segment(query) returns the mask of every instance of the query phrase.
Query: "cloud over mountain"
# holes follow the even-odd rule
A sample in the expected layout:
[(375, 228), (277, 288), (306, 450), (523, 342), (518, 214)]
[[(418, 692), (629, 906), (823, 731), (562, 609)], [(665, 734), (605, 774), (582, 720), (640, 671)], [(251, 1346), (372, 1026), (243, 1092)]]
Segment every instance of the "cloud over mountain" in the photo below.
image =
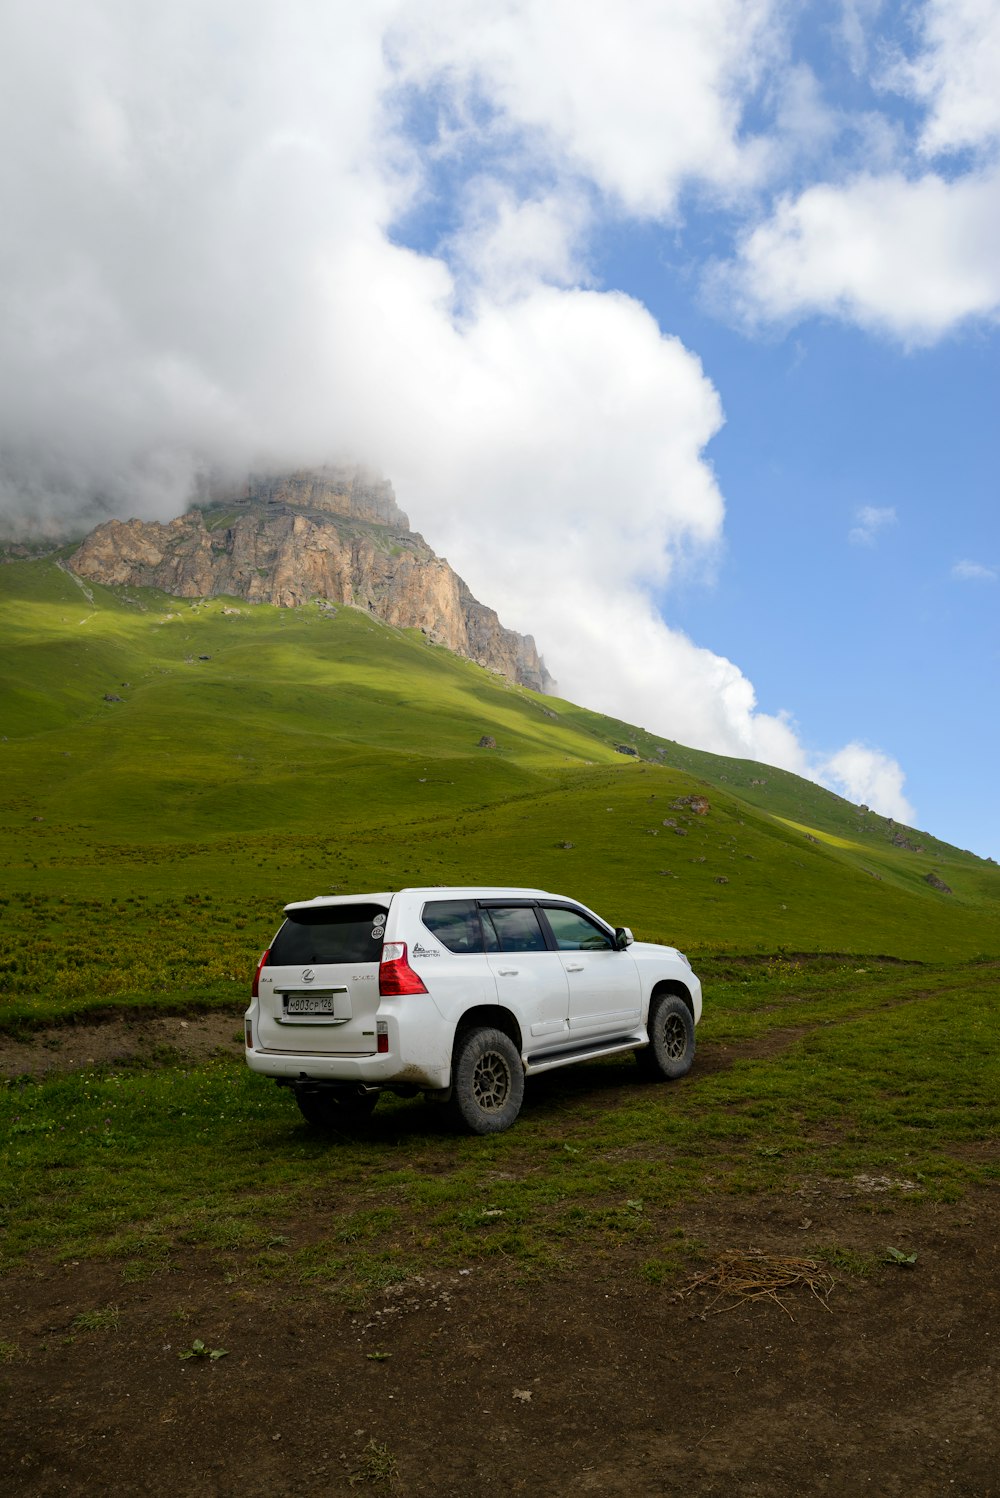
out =
[[(657, 608), (678, 568), (709, 562), (723, 535), (724, 503), (706, 450), (724, 420), (719, 395), (696, 355), (630, 296), (601, 289), (591, 269), (591, 244), (610, 223), (681, 223), (685, 193), (699, 193), (744, 226), (731, 284), (756, 317), (784, 319), (818, 308), (919, 341), (1000, 302), (992, 219), (997, 170), (986, 158), (954, 177), (892, 173), (785, 190), (780, 174), (806, 147), (791, 145), (808, 103), (810, 150), (822, 150), (826, 117), (800, 71), (795, 99), (777, 84), (788, 55), (785, 9), (770, 0), (597, 4), (557, 3), (378, 0), (361, 7), (189, 0), (142, 12), (116, 0), (11, 5), (0, 63), (0, 192), (7, 207), (0, 226), (0, 506), (10, 525), (81, 528), (108, 513), (165, 519), (183, 507), (202, 469), (291, 468), (352, 457), (381, 466), (416, 523), (513, 627), (534, 633), (564, 691), (695, 745), (768, 760), (867, 794), (880, 810), (908, 816), (899, 766), (855, 744), (835, 755), (808, 751), (786, 712), (764, 713), (740, 668), (670, 627)], [(984, 100), (965, 114), (952, 81), (975, 53), (932, 5), (920, 54), (894, 82), (926, 110), (925, 152), (984, 142), (996, 125)], [(967, 0), (968, 35), (977, 38), (978, 10)]]

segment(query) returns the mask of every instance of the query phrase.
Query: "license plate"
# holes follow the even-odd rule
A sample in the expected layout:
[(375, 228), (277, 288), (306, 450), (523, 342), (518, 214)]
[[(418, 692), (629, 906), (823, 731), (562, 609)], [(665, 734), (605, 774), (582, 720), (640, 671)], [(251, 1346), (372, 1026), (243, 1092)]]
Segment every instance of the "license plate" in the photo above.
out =
[(286, 1014), (296, 1014), (333, 1015), (336, 1011), (336, 996), (332, 994), (291, 994), (286, 996)]

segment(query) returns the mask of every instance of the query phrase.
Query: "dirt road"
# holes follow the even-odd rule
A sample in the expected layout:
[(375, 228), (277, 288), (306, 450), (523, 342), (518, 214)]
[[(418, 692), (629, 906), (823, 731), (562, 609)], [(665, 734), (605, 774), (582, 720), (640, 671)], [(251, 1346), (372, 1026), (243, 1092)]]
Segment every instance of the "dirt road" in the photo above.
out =
[[(371, 1491), (432, 1498), (486, 1494), (716, 1495), (720, 1498), (799, 1498), (802, 1494), (876, 1495), (880, 1498), (995, 1498), (1000, 1492), (1000, 1312), (997, 1199), (980, 1192), (952, 1205), (913, 1204), (885, 1216), (873, 1191), (820, 1183), (786, 1198), (712, 1199), (677, 1216), (703, 1267), (724, 1249), (751, 1248), (778, 1255), (801, 1255), (810, 1239), (876, 1254), (898, 1239), (918, 1260), (909, 1269), (887, 1265), (866, 1279), (841, 1274), (825, 1305), (803, 1285), (782, 1297), (710, 1308), (710, 1291), (678, 1297), (679, 1279), (649, 1284), (638, 1258), (623, 1252), (578, 1264), (564, 1275), (528, 1283), (502, 1265), (476, 1265), (398, 1287), (357, 1313), (311, 1289), (223, 1270), (194, 1250), (170, 1271), (129, 1286), (116, 1266), (86, 1263), (17, 1274), (4, 1280), (0, 1339), (15, 1350), (0, 1373), (4, 1414), (0, 1447), (0, 1487), (7, 1498), (194, 1493), (210, 1498), (268, 1498)], [(87, 1307), (117, 1307), (117, 1326), (83, 1330), (76, 1319)], [(196, 1339), (226, 1357), (180, 1358)]]

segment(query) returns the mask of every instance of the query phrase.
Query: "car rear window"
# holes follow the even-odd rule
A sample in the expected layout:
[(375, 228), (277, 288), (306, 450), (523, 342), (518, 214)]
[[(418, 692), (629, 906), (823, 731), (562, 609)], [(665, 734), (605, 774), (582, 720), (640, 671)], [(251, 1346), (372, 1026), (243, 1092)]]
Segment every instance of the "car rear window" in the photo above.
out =
[(290, 912), (272, 944), (269, 966), (296, 966), (380, 961), (387, 910), (372, 904), (304, 908)]
[(423, 907), (422, 922), (450, 952), (457, 953), (483, 952), (483, 939), (476, 902), (468, 899), (429, 901)]

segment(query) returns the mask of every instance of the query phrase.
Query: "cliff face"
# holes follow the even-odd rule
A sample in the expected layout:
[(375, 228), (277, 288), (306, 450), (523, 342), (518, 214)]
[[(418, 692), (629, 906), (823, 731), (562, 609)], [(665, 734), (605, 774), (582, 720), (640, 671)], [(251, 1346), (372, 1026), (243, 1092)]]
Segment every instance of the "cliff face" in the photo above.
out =
[(319, 469), (298, 471), (287, 475), (250, 475), (245, 483), (235, 486), (214, 485), (210, 495), (213, 503), (231, 502), (282, 506), (330, 513), (409, 531), (409, 520), (398, 506), (391, 483), (362, 468), (328, 466)]
[(112, 521), (95, 528), (68, 563), (78, 575), (105, 584), (155, 587), (180, 597), (234, 596), (291, 608), (317, 598), (364, 608), (391, 625), (422, 628), (431, 640), (535, 690), (544, 691), (552, 684), (532, 638), (504, 628), (493, 610), (476, 601), (461, 578), (408, 525), (389, 484), (354, 470), (319, 470), (279, 477), (252, 477), (245, 486), (218, 492), (204, 509), (195, 509), (168, 524)]

